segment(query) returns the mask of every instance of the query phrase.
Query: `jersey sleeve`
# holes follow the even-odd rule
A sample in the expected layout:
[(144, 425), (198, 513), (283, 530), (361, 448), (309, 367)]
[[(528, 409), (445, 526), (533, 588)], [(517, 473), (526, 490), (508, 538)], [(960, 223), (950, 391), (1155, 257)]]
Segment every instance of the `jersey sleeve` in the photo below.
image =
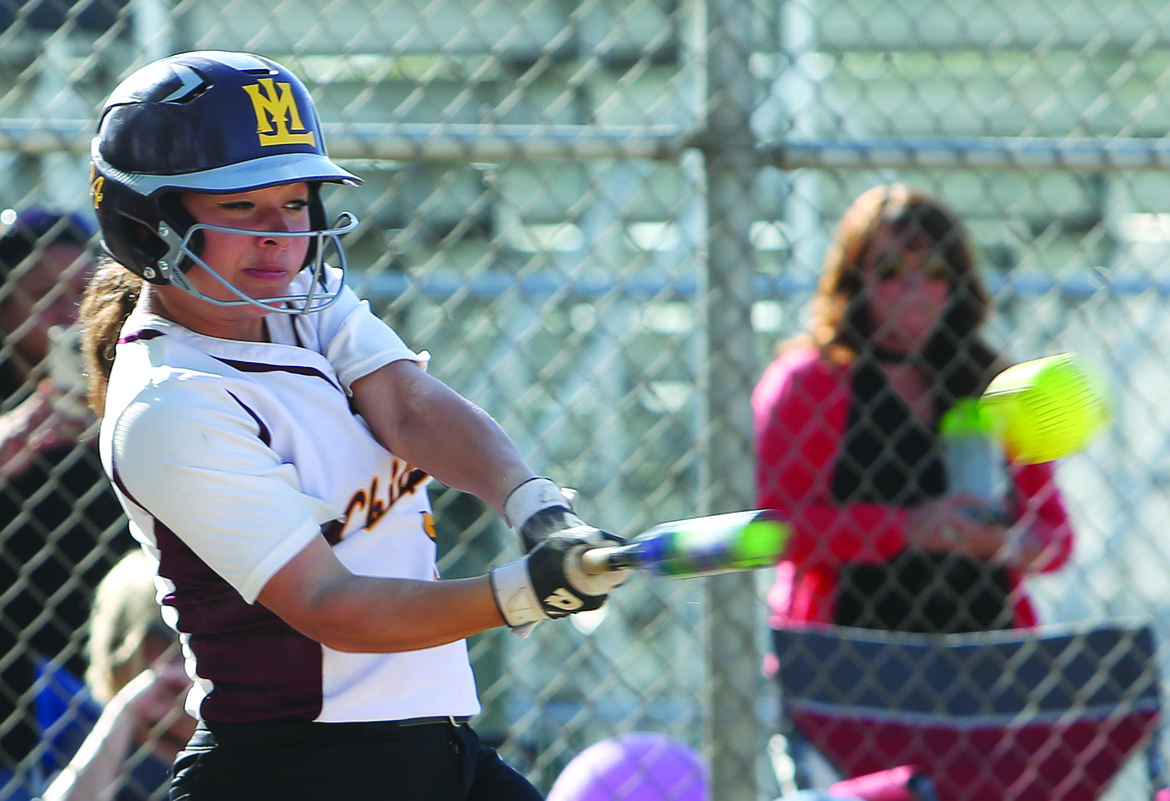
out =
[(318, 535), (323, 524), (338, 517), (342, 511), (301, 491), (297, 472), (265, 444), (261, 425), (213, 376), (156, 385), (147, 397), (132, 401), (117, 419), (110, 443), (110, 459), (114, 481), (124, 495), (153, 519), (153, 526), (164, 526), (252, 604), (272, 576)]
[(344, 286), (336, 303), (324, 311), (307, 316), (316, 327), (317, 347), (330, 363), (345, 388), (348, 392), (353, 382), (387, 364), (402, 360), (415, 361), (425, 365), (429, 357), (424, 353), (417, 353), (409, 348), (393, 328), (375, 314), (367, 301), (360, 299), (350, 287)]

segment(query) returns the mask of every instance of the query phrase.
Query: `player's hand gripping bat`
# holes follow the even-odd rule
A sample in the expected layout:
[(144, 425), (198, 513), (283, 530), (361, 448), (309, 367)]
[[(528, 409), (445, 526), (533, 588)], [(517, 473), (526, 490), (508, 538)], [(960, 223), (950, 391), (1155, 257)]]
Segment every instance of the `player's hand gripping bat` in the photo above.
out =
[(654, 526), (624, 545), (589, 549), (582, 554), (582, 567), (586, 573), (596, 574), (623, 569), (641, 569), (667, 577), (688, 577), (753, 569), (776, 564), (788, 542), (792, 528), (773, 512), (753, 510), (669, 522)]

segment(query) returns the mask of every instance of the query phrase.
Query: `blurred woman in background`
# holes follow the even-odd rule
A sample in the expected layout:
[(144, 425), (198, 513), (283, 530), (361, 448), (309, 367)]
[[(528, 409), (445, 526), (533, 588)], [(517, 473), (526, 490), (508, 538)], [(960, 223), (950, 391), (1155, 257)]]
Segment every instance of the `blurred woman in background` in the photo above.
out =
[(982, 500), (951, 489), (940, 436), (940, 419), (962, 398), (976, 398), (1009, 361), (982, 336), (991, 305), (963, 224), (942, 201), (918, 189), (896, 183), (875, 187), (859, 196), (843, 216), (825, 260), (808, 334), (783, 344), (753, 393), (758, 505), (782, 511), (794, 523), (793, 545), (780, 565), (770, 597), (772, 626), (778, 628), (816, 623), (926, 633), (979, 631), (1033, 625), (1037, 615), (1020, 582), (1025, 574), (1059, 569), (1071, 555), (1073, 531), (1050, 464), (1011, 465), (1003, 507), (972, 515)]

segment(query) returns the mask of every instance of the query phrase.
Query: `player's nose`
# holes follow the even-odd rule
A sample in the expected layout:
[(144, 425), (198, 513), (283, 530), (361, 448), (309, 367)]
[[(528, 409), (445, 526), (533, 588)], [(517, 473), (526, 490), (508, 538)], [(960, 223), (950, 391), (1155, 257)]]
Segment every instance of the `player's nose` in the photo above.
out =
[[(263, 233), (279, 234), (297, 233), (299, 229), (292, 218), (281, 209), (277, 209), (264, 212), (257, 230)], [(291, 246), (294, 237), (284, 236), (262, 236), (258, 237), (262, 243), (284, 247)]]

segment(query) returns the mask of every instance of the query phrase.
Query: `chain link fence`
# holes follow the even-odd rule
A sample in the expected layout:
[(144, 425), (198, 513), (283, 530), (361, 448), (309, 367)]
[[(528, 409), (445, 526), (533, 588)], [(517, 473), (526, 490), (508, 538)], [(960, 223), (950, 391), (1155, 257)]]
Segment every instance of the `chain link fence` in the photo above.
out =
[[(1045, 622), (1087, 624), (1121, 618), (1151, 621), (1160, 642), (1170, 626), (1170, 562), (1161, 532), (1170, 509), (1165, 483), (1170, 427), (1166, 260), (1170, 253), (1170, 204), (1166, 192), (1170, 10), (1154, 0), (978, 2), (969, 0), (346, 0), (261, 4), (231, 0), (88, 0), (71, 4), (8, 0), (0, 15), (0, 207), (54, 206), (87, 214), (87, 150), (96, 110), (119, 78), (151, 59), (190, 49), (250, 50), (278, 59), (307, 79), (326, 125), (331, 153), (366, 182), (326, 196), (332, 210), (353, 210), (363, 223), (347, 241), (353, 284), (413, 346), (433, 353), (432, 372), (496, 416), (538, 470), (580, 490), (583, 517), (626, 536), (662, 521), (748, 508), (754, 503), (749, 396), (776, 342), (802, 330), (828, 239), (839, 215), (862, 189), (894, 179), (925, 187), (948, 201), (970, 226), (996, 301), (996, 341), (1018, 360), (1072, 350), (1098, 369), (1113, 395), (1110, 430), (1057, 469), (1077, 526), (1074, 563), (1029, 583)], [(702, 751), (718, 801), (761, 801), (781, 794), (767, 743), (776, 726), (778, 690), (760, 673), (767, 642), (763, 597), (772, 575), (764, 572), (681, 581), (633, 577), (599, 616), (539, 627), (529, 641), (492, 631), (471, 640), (484, 709), (477, 728), (545, 791), (573, 756), (597, 740), (624, 732), (654, 730)], [(5, 672), (40, 654), (53, 666), (83, 671), (85, 595), (129, 544), (119, 522), (88, 513), (101, 488), (68, 486), (57, 463), (45, 463), (37, 481), (0, 480), (7, 518), (0, 521)], [(501, 522), (476, 500), (439, 488), (434, 493), (446, 576), (470, 575), (518, 551)], [(49, 368), (35, 364), (0, 410), (11, 414)], [(1118, 798), (1151, 797), (1143, 776), (1130, 769), (1112, 792)], [(23, 775), (35, 775), (42, 748), (1, 755)], [(30, 706), (34, 690), (0, 687), (6, 710)], [(49, 528), (31, 521), (31, 508), (46, 501), (63, 511)], [(65, 461), (95, 462), (84, 442)], [(12, 710), (0, 729), (5, 738), (21, 728)]]

